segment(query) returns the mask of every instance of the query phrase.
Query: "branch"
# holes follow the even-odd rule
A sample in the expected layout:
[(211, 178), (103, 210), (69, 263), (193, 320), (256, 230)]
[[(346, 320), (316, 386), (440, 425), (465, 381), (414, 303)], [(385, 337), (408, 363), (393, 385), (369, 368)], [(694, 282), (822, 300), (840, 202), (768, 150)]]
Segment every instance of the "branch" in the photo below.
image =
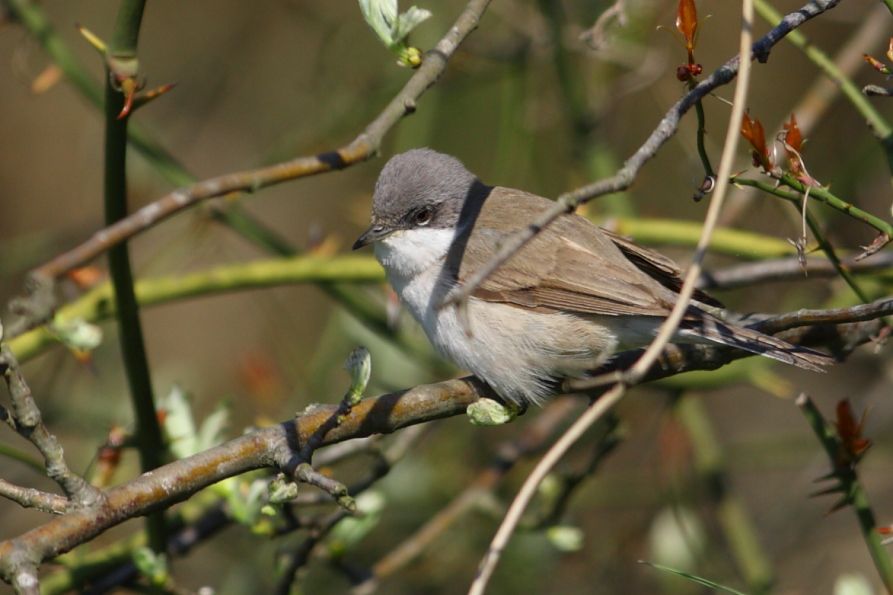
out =
[(14, 430), (33, 444), (44, 457), (47, 475), (59, 485), (75, 508), (92, 508), (102, 501), (102, 494), (81, 477), (70, 470), (65, 461), (62, 447), (58, 440), (44, 425), (40, 411), (34, 400), (30, 389), (21, 372), (18, 362), (6, 344), (2, 342), (2, 325), (0, 325), (0, 369), (8, 388), (12, 405), (9, 415), (5, 420)]
[(27, 488), (15, 485), (3, 479), (0, 479), (0, 496), (15, 502), (26, 508), (35, 508), (44, 512), (49, 512), (55, 514), (62, 514), (68, 510), (69, 504), (67, 498), (32, 488)]
[[(837, 276), (837, 270), (831, 262), (822, 258), (808, 258), (805, 265), (809, 275), (805, 274), (797, 256), (735, 265), (714, 271), (703, 271), (698, 285), (699, 289), (731, 289), (770, 282), (800, 279), (832, 278)], [(841, 264), (854, 274), (874, 272), (893, 268), (893, 252), (888, 251), (876, 254), (864, 260), (846, 259)]]
[[(145, 0), (124, 0), (119, 6), (111, 43), (106, 54), (105, 125), (103, 188), (105, 225), (113, 225), (127, 217), (129, 210), (127, 180), (127, 130), (134, 97), (139, 86), (137, 47), (140, 28), (145, 7)], [(146, 472), (158, 467), (164, 462), (166, 449), (155, 404), (153, 387), (135, 289), (128, 244), (121, 243), (111, 248), (108, 255), (109, 271), (114, 294), (119, 344), (135, 422), (135, 437), (142, 471)], [(156, 553), (164, 552), (166, 544), (164, 515), (156, 513), (148, 516), (146, 522), (150, 545)]]
[[(465, 301), (484, 280), (546, 227), (563, 214), (571, 213), (579, 206), (596, 197), (625, 190), (630, 186), (643, 166), (677, 130), (682, 116), (696, 103), (713, 90), (732, 81), (739, 71), (740, 59), (736, 55), (684, 96), (671, 107), (648, 138), (615, 175), (566, 193), (557, 198), (554, 206), (544, 212), (535, 220), (506, 240), (490, 262), (476, 271), (467, 281), (449, 294), (443, 305), (455, 305)], [(780, 23), (752, 46), (752, 57), (764, 63), (768, 58), (771, 48), (789, 33), (807, 21), (836, 6), (840, 0), (815, 0), (784, 17)]]
[[(171, 463), (106, 492), (100, 504), (71, 511), (19, 536), (0, 543), (0, 576), (10, 582), (22, 568), (53, 558), (129, 519), (183, 500), (200, 490), (223, 479), (259, 468), (285, 466), (331, 417), (338, 407), (332, 405), (316, 407), (294, 419), (237, 438), (200, 454)], [(363, 400), (357, 404), (338, 426), (327, 432), (321, 446), (377, 434), (391, 433), (405, 427), (463, 414), (468, 406), (482, 397), (495, 398), (489, 388), (476, 378), (466, 377)], [(818, 310), (808, 315), (814, 319), (820, 318), (828, 324), (791, 329), (782, 334), (782, 338), (795, 344), (832, 346), (844, 352), (871, 340), (881, 326), (877, 320), (862, 322), (866, 317), (887, 315), (893, 311), (893, 300), (889, 299), (854, 308), (833, 310), (822, 316)], [(729, 348), (703, 345), (670, 346), (644, 379), (650, 381), (693, 370), (711, 370), (751, 354)], [(600, 373), (624, 369), (640, 356), (641, 350), (618, 354)], [(770, 317), (757, 327), (766, 330), (774, 319)], [(787, 314), (775, 318), (786, 321)], [(568, 381), (570, 390), (578, 390)]]
[[(135, 290), (140, 307), (152, 306), (179, 300), (227, 292), (300, 283), (324, 283), (343, 282), (358, 283), (384, 281), (383, 270), (374, 258), (366, 256), (345, 256), (333, 257), (301, 256), (296, 258), (260, 260), (243, 263), (225, 265), (179, 276), (157, 277), (137, 280)], [(103, 283), (58, 310), (51, 324), (33, 329), (8, 340), (9, 347), (20, 361), (24, 362), (38, 355), (51, 345), (59, 343), (53, 325), (80, 319), (92, 323), (107, 319), (115, 313), (110, 283)]]
[(406, 115), (414, 113), (418, 99), (439, 79), (457, 48), (476, 27), (490, 0), (470, 0), (454, 24), (433, 49), (425, 53), (423, 62), (403, 88), (374, 120), (352, 141), (337, 149), (311, 156), (304, 156), (266, 167), (228, 174), (206, 180), (178, 189), (147, 205), (121, 221), (97, 232), (87, 241), (36, 269), (30, 274), (33, 278), (44, 281), (54, 279), (65, 272), (94, 258), (118, 244), (151, 227), (174, 214), (201, 201), (233, 192), (253, 192), (269, 186), (299, 178), (342, 169), (366, 160), (375, 155), (385, 134)]

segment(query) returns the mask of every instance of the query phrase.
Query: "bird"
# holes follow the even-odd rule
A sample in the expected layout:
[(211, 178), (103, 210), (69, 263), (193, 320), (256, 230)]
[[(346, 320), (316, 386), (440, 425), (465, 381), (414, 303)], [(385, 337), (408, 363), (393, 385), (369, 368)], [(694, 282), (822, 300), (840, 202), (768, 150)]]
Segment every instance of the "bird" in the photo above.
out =
[[(682, 284), (680, 268), (669, 258), (600, 227), (576, 213), (562, 214), (485, 279), (468, 297), (464, 321), (456, 307), (441, 307), (449, 293), (490, 262), (504, 241), (555, 204), (548, 199), (525, 191), (483, 183), (456, 158), (424, 147), (395, 155), (384, 166), (374, 187), (370, 227), (353, 243), (354, 250), (370, 245), (400, 300), (424, 330), (430, 342), (443, 355), (486, 382), (502, 399), (519, 405), (542, 404), (566, 377), (585, 377), (619, 351), (648, 345), (675, 305)], [(757, 354), (812, 371), (822, 371), (834, 362), (833, 357), (724, 320), (721, 304), (698, 290), (673, 338), (674, 342), (718, 344)]]

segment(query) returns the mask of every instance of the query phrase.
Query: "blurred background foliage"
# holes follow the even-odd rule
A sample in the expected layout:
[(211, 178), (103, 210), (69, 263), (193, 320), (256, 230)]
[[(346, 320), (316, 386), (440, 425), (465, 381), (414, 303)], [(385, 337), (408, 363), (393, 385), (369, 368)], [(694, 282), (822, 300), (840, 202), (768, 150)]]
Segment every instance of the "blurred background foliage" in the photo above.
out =
[[(868, 415), (866, 433), (876, 444), (860, 470), (882, 525), (893, 521), (891, 364), (867, 347), (822, 378), (754, 360), (743, 363), (733, 382), (700, 384), (703, 374), (671, 388), (641, 387), (620, 407), (623, 441), (592, 476), (581, 484), (558, 521), (582, 531), (582, 543), (563, 552), (546, 530), (524, 530), (514, 538), (492, 584), (491, 593), (685, 593), (699, 590), (688, 582), (635, 563), (640, 559), (662, 561), (665, 550), (688, 559), (665, 561), (733, 586), (749, 586), (730, 551), (699, 469), (692, 436), (674, 403), (681, 391), (702, 405), (724, 455), (728, 485), (749, 516), (779, 593), (828, 593), (842, 573), (856, 573), (877, 581), (850, 511), (824, 516), (832, 501), (808, 498), (828, 463), (790, 396), (805, 389), (828, 411), (845, 396)], [(380, 158), (341, 172), (285, 184), (234, 200), (293, 244), (325, 253), (345, 252), (367, 220), (373, 183), (387, 156), (424, 145), (458, 156), (485, 181), (552, 196), (612, 172), (634, 151), (685, 88), (674, 75), (686, 52), (674, 28), (675, 1), (627, 0), (627, 25), (612, 28), (602, 50), (594, 52), (578, 39), (609, 4), (583, 0), (497, 0), (415, 113), (388, 134)], [(356, 3), (294, 0), (187, 2), (154, 0), (148, 4), (139, 47), (141, 70), (152, 86), (176, 80), (177, 89), (134, 116), (194, 175), (202, 178), (334, 148), (352, 138), (400, 88), (409, 75), (368, 31)], [(337, 402), (348, 383), (341, 364), (352, 347), (362, 343), (372, 350), (374, 391), (392, 390), (444, 378), (451, 372), (395, 350), (312, 286), (293, 286), (180, 301), (142, 311), (156, 392), (186, 389), (200, 419), (224, 401), (232, 408), (229, 432), (288, 417), (313, 402)], [(0, 110), (3, 134), (0, 186), (0, 303), (21, 292), (24, 272), (101, 228), (102, 114), (65, 81), (34, 89), (50, 62), (35, 38), (9, 18), (0, 27)], [(510, 426), (477, 429), (461, 418), (431, 424), (411, 452), (375, 488), (386, 498), (379, 525), (344, 557), (349, 566), (365, 568), (395, 547), (473, 481), (493, 457), (495, 445), (522, 433), (540, 411), (533, 410)], [(60, 436), (74, 470), (87, 469), (112, 425), (132, 422), (114, 328), (106, 323), (104, 343), (84, 360), (59, 345), (24, 368), (50, 428)], [(878, 145), (850, 105), (838, 98), (810, 134), (805, 156), (811, 175), (866, 211), (889, 214), (890, 176)], [(415, 561), (381, 586), (386, 593), (463, 593), (509, 499), (531, 466), (528, 459), (514, 470), (491, 498), (460, 519)], [(597, 200), (586, 209), (595, 218), (656, 218), (700, 222), (706, 205), (690, 199), (703, 174), (695, 149), (695, 122), (692, 113), (627, 193)], [(140, 236), (131, 244), (138, 276), (177, 274), (267, 256), (215, 220), (203, 205)], [(276, 555), (298, 536), (272, 540), (235, 525), (173, 565), (183, 587), (211, 585), (220, 593), (266, 592), (273, 584)], [(800, 51), (782, 42), (755, 72), (748, 106), (768, 127), (786, 118), (821, 74)], [(841, 281), (803, 280), (719, 294), (728, 305), (742, 311), (779, 311), (853, 301)], [(40, 4), (60, 36), (99, 84), (103, 66), (73, 27), (78, 22), (100, 34), (110, 32), (115, 12), (107, 1), (46, 0)], [(736, 52), (740, 10), (733, 4), (703, 0), (697, 55), (707, 74)], [(802, 29), (809, 39), (833, 56), (867, 19), (882, 19), (893, 33), (891, 16), (867, 0), (850, 0)], [(732, 226), (785, 240), (799, 234), (799, 220), (789, 205), (762, 195), (747, 204)], [(174, 187), (148, 160), (130, 152), (131, 209), (151, 201)], [(442, 35), (465, 3), (447, 0), (421, 4), (434, 13), (413, 35), (412, 43), (426, 50)], [(857, 249), (874, 238), (866, 227), (818, 207), (831, 241), (841, 249)], [(349, 587), (342, 572), (317, 561), (301, 576), (303, 593), (342, 593)], [(2, 538), (39, 524), (43, 514), (0, 501)], [(717, 160), (729, 108), (720, 98), (707, 98), (708, 151)], [(0, 456), (4, 479), (45, 488), (49, 481), (14, 460)], [(141, 527), (135, 520), (98, 538), (89, 548), (108, 543)], [(691, 248), (660, 242), (654, 244), (684, 264)], [(127, 453), (116, 480), (137, 473), (136, 455)], [(878, 82), (876, 73), (864, 65), (853, 75), (857, 85)], [(579, 445), (565, 468), (578, 468), (593, 446)], [(356, 289), (385, 305), (385, 286)], [(881, 55), (886, 48), (886, 34), (861, 51)], [(738, 261), (736, 255), (711, 256), (711, 268)], [(345, 478), (361, 475), (362, 461), (344, 470)], [(23, 446), (7, 431), (0, 444)], [(799, 5), (787, 0), (776, 7), (784, 13)], [(738, 170), (751, 167), (742, 148)], [(759, 20), (757, 35), (770, 27)]]

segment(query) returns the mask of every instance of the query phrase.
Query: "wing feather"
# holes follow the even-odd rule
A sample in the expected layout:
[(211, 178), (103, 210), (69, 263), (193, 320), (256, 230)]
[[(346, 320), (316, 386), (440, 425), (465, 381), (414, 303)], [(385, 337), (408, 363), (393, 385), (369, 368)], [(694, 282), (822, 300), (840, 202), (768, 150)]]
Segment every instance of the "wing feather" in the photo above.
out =
[[(542, 308), (586, 314), (666, 316), (673, 304), (673, 293), (643, 271), (624, 255), (609, 235), (578, 215), (565, 215), (555, 221), (489, 277), (474, 294), (476, 298), (534, 308)], [(483, 206), (475, 223), (474, 234), (467, 236), (458, 276), (461, 282), (490, 259), (493, 249), (514, 232), (495, 213), (511, 208), (524, 220), (532, 220), (552, 204), (547, 199), (518, 191), (498, 187), (493, 189)]]

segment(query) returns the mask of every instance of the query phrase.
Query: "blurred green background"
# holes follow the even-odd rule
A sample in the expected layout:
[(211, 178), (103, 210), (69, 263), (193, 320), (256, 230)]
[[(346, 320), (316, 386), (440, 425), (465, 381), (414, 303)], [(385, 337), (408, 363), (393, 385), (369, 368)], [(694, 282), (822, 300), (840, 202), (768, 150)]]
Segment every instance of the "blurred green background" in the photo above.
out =
[[(418, 111), (387, 134), (381, 157), (340, 172), (287, 183), (238, 199), (246, 209), (297, 246), (345, 252), (367, 221), (373, 183), (387, 156), (423, 145), (456, 155), (485, 181), (552, 196), (613, 172), (639, 145), (685, 88), (674, 76), (686, 53), (674, 28), (675, 2), (628, 0), (626, 27), (612, 27), (604, 49), (593, 52), (577, 38), (608, 5), (601, 2), (496, 0), (438, 84), (421, 99)], [(400, 68), (368, 29), (355, 2), (270, 1), (154, 2), (148, 4), (140, 41), (140, 65), (150, 87), (175, 80), (178, 88), (134, 116), (199, 179), (334, 148), (352, 139), (401, 87), (412, 72)], [(746, 509), (774, 573), (776, 593), (829, 593), (842, 573), (862, 573), (872, 585), (878, 582), (850, 509), (826, 516), (832, 498), (808, 499), (829, 464), (790, 397), (805, 389), (829, 415), (836, 400), (847, 397), (868, 414), (866, 433), (876, 444), (860, 469), (881, 524), (893, 522), (891, 362), (867, 347), (822, 378), (766, 363), (730, 386), (687, 391), (702, 401), (726, 455), (731, 489)], [(312, 402), (337, 402), (348, 383), (341, 364), (352, 347), (364, 343), (372, 349), (376, 392), (446, 377), (396, 352), (312, 287), (293, 286), (177, 302), (142, 311), (155, 390), (162, 395), (178, 384), (190, 393), (200, 418), (224, 400), (232, 405), (231, 436), (252, 424), (286, 418)], [(543, 531), (523, 531), (514, 538), (492, 584), (491, 593), (697, 593), (691, 583), (635, 563), (655, 559), (652, 536), (673, 534), (671, 507), (696, 513), (706, 546), (696, 549), (694, 571), (738, 588), (745, 584), (716, 523), (715, 510), (694, 471), (692, 448), (664, 388), (637, 388), (620, 408), (624, 441), (577, 491), (560, 520), (584, 531), (579, 551), (560, 553)], [(101, 228), (102, 113), (63, 80), (38, 94), (32, 84), (51, 62), (23, 26), (8, 19), (0, 28), (0, 303), (20, 294), (25, 272)], [(483, 430), (457, 418), (433, 424), (409, 454), (375, 487), (387, 497), (381, 524), (347, 556), (350, 565), (369, 566), (412, 533), (472, 481), (493, 457), (495, 445), (521, 433), (540, 412), (533, 410), (510, 426)], [(50, 428), (59, 435), (73, 469), (86, 469), (112, 424), (130, 424), (131, 417), (114, 327), (104, 323), (105, 340), (86, 364), (59, 346), (24, 367)], [(890, 209), (890, 176), (881, 151), (856, 111), (838, 99), (811, 130), (805, 156), (811, 174), (859, 207), (884, 217)], [(600, 218), (703, 219), (705, 204), (690, 200), (703, 175), (695, 149), (695, 121), (691, 113), (677, 134), (644, 169), (629, 193), (595, 201), (586, 212)], [(531, 469), (528, 459), (499, 488), (492, 506), (465, 515), (415, 562), (386, 581), (380, 593), (463, 593), (499, 520), (499, 510)], [(136, 238), (131, 247), (138, 276), (170, 275), (268, 256), (215, 221), (202, 205)], [(236, 525), (174, 564), (183, 587), (213, 586), (220, 593), (265, 592), (273, 584), (276, 553), (299, 537), (269, 540)], [(821, 75), (799, 50), (781, 42), (766, 65), (756, 65), (748, 105), (769, 129), (789, 115)], [(744, 311), (778, 311), (853, 301), (839, 281), (804, 280), (720, 294), (729, 306)], [(77, 22), (106, 37), (112, 28), (116, 5), (99, 1), (46, 0), (40, 4), (63, 39), (100, 83), (103, 65), (74, 29)], [(893, 33), (891, 15), (867, 0), (851, 0), (802, 29), (808, 37), (832, 56), (855, 37), (865, 21), (879, 19)], [(705, 0), (697, 5), (702, 18), (696, 56), (707, 74), (737, 51), (738, 5)], [(786, 204), (762, 195), (744, 206), (733, 226), (785, 239), (799, 234), (797, 215)], [(131, 208), (147, 204), (173, 187), (133, 150), (129, 165)], [(429, 49), (452, 23), (464, 2), (419, 2), (435, 14), (412, 36), (413, 45)], [(870, 229), (817, 207), (834, 245), (851, 250), (874, 239)], [(727, 86), (706, 101), (709, 152), (718, 161), (732, 90)], [(302, 579), (303, 593), (342, 593), (350, 587), (343, 574), (316, 560)], [(0, 538), (12, 537), (42, 522), (44, 515), (0, 501)], [(0, 458), (3, 478), (49, 489), (49, 481), (11, 459)], [(861, 51), (881, 57), (886, 48), (886, 34), (867, 40)], [(880, 83), (878, 74), (862, 64), (853, 76), (857, 84)], [(139, 528), (134, 520), (95, 540), (100, 545)], [(136, 455), (129, 452), (117, 477), (121, 482), (137, 472)], [(690, 253), (687, 247), (659, 246), (683, 264)], [(384, 286), (362, 289), (370, 300), (384, 300)], [(735, 263), (734, 256), (711, 256), (709, 267)], [(742, 146), (736, 171), (751, 167)], [(10, 431), (0, 442), (25, 448)], [(585, 460), (585, 443), (570, 460)], [(758, 19), (757, 35), (770, 28)]]

